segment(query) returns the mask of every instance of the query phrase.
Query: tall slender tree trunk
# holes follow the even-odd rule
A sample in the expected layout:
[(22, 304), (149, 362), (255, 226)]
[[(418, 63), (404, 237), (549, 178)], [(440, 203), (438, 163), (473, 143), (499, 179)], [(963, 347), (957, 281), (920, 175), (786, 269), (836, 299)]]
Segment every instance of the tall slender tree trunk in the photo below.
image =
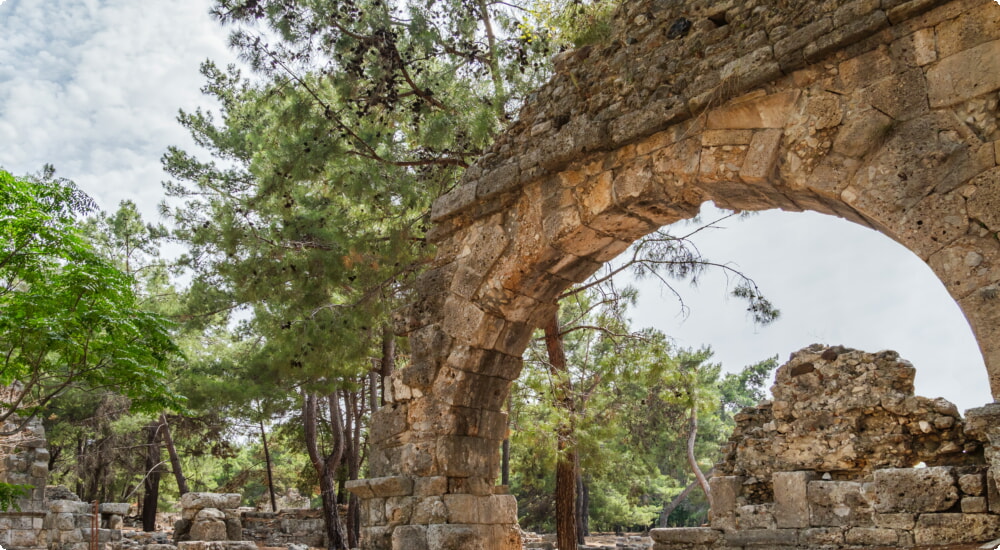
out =
[[(366, 410), (365, 401), (364, 380), (362, 379), (361, 389), (355, 393), (346, 394), (346, 404), (344, 418), (345, 433), (348, 437), (345, 446), (345, 455), (344, 459), (347, 464), (347, 480), (355, 480), (359, 478), (362, 455), (362, 438), (363, 418)], [(348, 501), (346, 533), (349, 547), (354, 548), (359, 546), (361, 520), (360, 513), (360, 499), (352, 493), (347, 493)], [(347, 492), (341, 489), (343, 495)]]
[[(334, 476), (343, 454), (344, 447), (342, 423), (339, 417), (330, 424), (333, 431), (334, 449), (326, 456), (322, 455), (319, 449), (318, 438), (317, 397), (309, 392), (303, 395), (303, 416), (306, 447), (312, 464), (319, 478), (327, 538), (327, 547), (332, 550), (340, 550), (346, 548), (343, 530), (339, 516), (336, 499), (336, 484)], [(339, 413), (339, 405), (334, 405), (335, 399), (331, 399), (332, 414)]]
[(692, 407), (689, 421), (690, 423), (690, 430), (687, 443), (687, 458), (689, 465), (704, 493), (711, 509), (712, 503), (712, 498), (709, 484), (706, 477), (698, 465), (695, 454), (695, 445), (698, 427), (697, 410), (697, 405), (692, 391)]
[(146, 426), (147, 435), (146, 474), (144, 482), (144, 495), (142, 505), (142, 517), (143, 531), (151, 532), (156, 530), (156, 515), (158, 507), (158, 502), (160, 478), (160, 457), (161, 451), (159, 443), (161, 423), (156, 421)]
[(483, 23), (485, 29), (489, 51), (489, 57), (490, 73), (493, 81), (494, 89), (494, 96), (493, 101), (498, 120), (503, 120), (505, 113), (506, 93), (504, 83), (504, 78), (501, 72), (497, 48), (497, 41), (493, 27), (487, 0), (479, 0), (480, 18)]
[(578, 543), (582, 545), (586, 544), (585, 537), (590, 535), (589, 528), (589, 491), (580, 469), (579, 462), (579, 456), (576, 454), (576, 511), (578, 538)]
[(171, 465), (178, 488), (179, 494), (183, 495), (189, 492), (187, 481), (184, 475), (179, 457), (175, 447), (167, 420), (164, 414), (161, 413), (160, 420), (163, 431), (163, 439), (168, 451)]
[[(575, 454), (572, 450), (573, 431), (571, 423), (568, 422), (558, 428), (556, 479), (556, 489), (555, 493), (556, 511), (557, 544), (560, 549), (574, 549), (578, 542), (576, 515), (576, 479)], [(565, 410), (571, 418), (573, 413), (572, 394), (568, 374), (568, 365), (562, 338), (557, 309), (545, 324), (545, 340), (549, 358), (550, 369), (556, 382), (555, 395), (557, 405)]]
[(507, 427), (502, 445), (501, 468), (501, 485), (505, 486), (509, 486), (510, 482), (510, 430), (512, 410), (512, 396), (508, 395), (507, 404)]
[(259, 420), (259, 425), (266, 465), (267, 482), (272, 512), (278, 512), (273, 479), (273, 467), (266, 434), (265, 427), (263, 420)]
[(382, 326), (382, 355), (380, 364), (381, 386), (381, 399), (380, 403), (383, 407), (386, 403), (386, 384), (395, 370), (396, 356), (396, 340), (392, 328), (388, 323)]
[[(698, 478), (689, 484), (684, 490), (668, 503), (666, 503), (660, 514), (658, 521), (658, 527), (663, 528), (668, 527), (668, 519), (670, 515), (689, 495), (694, 489), (701, 487)], [(711, 474), (714, 469), (705, 475), (711, 475)]]

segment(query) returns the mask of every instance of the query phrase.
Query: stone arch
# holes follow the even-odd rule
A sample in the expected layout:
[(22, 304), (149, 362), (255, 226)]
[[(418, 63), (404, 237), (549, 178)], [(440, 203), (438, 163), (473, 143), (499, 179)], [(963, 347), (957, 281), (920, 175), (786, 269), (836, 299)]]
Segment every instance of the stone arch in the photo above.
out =
[(734, 210), (810, 210), (838, 216), (888, 234), (926, 261), (941, 278), (970, 321), (987, 364), (994, 396), (1000, 395), (1000, 152), (997, 128), (997, 91), (1000, 87), (1000, 7), (990, 0), (714, 1), (646, 1), (626, 2), (619, 12), (611, 43), (560, 54), (553, 80), (534, 95), (515, 124), (465, 176), (461, 185), (434, 202), (430, 239), (439, 247), (433, 266), (417, 282), (414, 302), (399, 315), (399, 329), (410, 337), (413, 364), (392, 376), (389, 404), (376, 413), (372, 429), (371, 479), (354, 483), (351, 490), (362, 497), (366, 549), (469, 548), (518, 549), (515, 499), (493, 488), (507, 420), (501, 410), (533, 328), (554, 308), (555, 297), (656, 228), (692, 216), (707, 199)]

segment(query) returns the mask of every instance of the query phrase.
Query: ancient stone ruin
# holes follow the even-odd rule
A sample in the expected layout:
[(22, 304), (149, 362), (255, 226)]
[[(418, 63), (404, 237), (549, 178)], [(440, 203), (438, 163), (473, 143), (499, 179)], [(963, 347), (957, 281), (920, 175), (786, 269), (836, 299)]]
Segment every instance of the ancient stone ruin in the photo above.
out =
[[(34, 418), (19, 435), (17, 443), (20, 452), (9, 454), (0, 461), (0, 482), (23, 485), (30, 485), (34, 487), (30, 494), (18, 501), (20, 510), (7, 513), (0, 513), (0, 545), (8, 549), (15, 546), (29, 550), (41, 550), (47, 548), (47, 539), (41, 534), (47, 510), (45, 502), (44, 488), (48, 477), (48, 465), (49, 457), (44, 429), (40, 420)], [(1, 429), (8, 431), (14, 428), (19, 419), (11, 418)]]
[[(516, 122), (464, 176), (461, 184), (434, 202), (429, 239), (438, 247), (435, 261), (416, 283), (413, 303), (399, 313), (399, 331), (411, 338), (411, 364), (393, 375), (391, 401), (374, 415), (371, 479), (351, 486), (364, 501), (363, 547), (370, 550), (425, 548), (519, 549), (516, 509), (494, 482), (498, 471), (498, 448), (508, 426), (502, 409), (532, 330), (554, 311), (556, 297), (570, 285), (581, 282), (637, 239), (666, 224), (692, 217), (707, 200), (735, 210), (809, 210), (834, 215), (882, 232), (918, 255), (935, 271), (968, 318), (984, 356), (994, 397), (1000, 396), (1000, 139), (996, 123), (1000, 72), (1000, 6), (991, 0), (635, 0), (621, 3), (610, 40), (558, 55), (553, 79), (530, 98)], [(840, 457), (867, 468), (860, 446)], [(931, 440), (928, 435), (905, 451), (919, 457)], [(964, 449), (965, 439), (946, 440)]]
[[(969, 431), (954, 405), (945, 400), (913, 396), (914, 367), (894, 352), (865, 353), (840, 347), (813, 346), (797, 352), (777, 371), (772, 400), (741, 412), (724, 458), (710, 481), (712, 493), (711, 527), (653, 530), (655, 550), (733, 550), (739, 548), (792, 548), (826, 549), (878, 547), (895, 548), (990, 541), (1000, 537), (1000, 494), (983, 453), (985, 438), (974, 429)], [(974, 418), (982, 411), (973, 410), (969, 415)]]
[(96, 541), (98, 550), (256, 550), (258, 546), (287, 547), (294, 545), (321, 548), (326, 547), (326, 536), (321, 511), (307, 509), (308, 503), (290, 493), (281, 503), (307, 507), (283, 510), (276, 512), (258, 512), (240, 506), (241, 494), (187, 493), (180, 498), (181, 516), (175, 525), (172, 541), (162, 534), (144, 534), (143, 540), (131, 540), (126, 534), (135, 535), (134, 531), (123, 531), (124, 517), (129, 514), (130, 505), (126, 503), (87, 503), (63, 487), (47, 487), (49, 454), (41, 421), (33, 420), (28, 425), (24, 437), (19, 437), (16, 451), (0, 460), (0, 482), (33, 485), (34, 489), (17, 503), (20, 509), (0, 513), (0, 545), (6, 550), (92, 550), (91, 543)]

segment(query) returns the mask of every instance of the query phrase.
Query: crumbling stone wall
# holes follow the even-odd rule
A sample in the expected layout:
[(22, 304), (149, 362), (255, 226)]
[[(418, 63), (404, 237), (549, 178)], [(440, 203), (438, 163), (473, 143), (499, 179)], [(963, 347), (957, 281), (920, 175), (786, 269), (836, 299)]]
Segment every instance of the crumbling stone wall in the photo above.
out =
[[(10, 453), (0, 461), (0, 482), (33, 486), (32, 492), (17, 501), (19, 509), (0, 513), (0, 545), (9, 550), (40, 550), (46, 548), (48, 541), (42, 527), (47, 510), (45, 504), (45, 486), (48, 475), (48, 464), (49, 456), (44, 428), (40, 420), (34, 419), (29, 422), (24, 431), (17, 436), (17, 447), (6, 452)], [(21, 419), (13, 417), (1, 428), (5, 431), (15, 428)]]
[(278, 512), (271, 512), (249, 511), (241, 513), (241, 517), (243, 532), (243, 539), (254, 542), (260, 546), (273, 547), (287, 547), (292, 544), (301, 545), (318, 548), (326, 548), (325, 526), (321, 510), (299, 509), (291, 509)]
[(88, 550), (93, 536), (93, 523), (96, 512), (97, 526), (96, 536), (99, 550), (121, 550), (123, 546), (123, 538), (121, 529), (123, 522), (123, 516), (127, 515), (129, 508), (128, 503), (108, 503), (98, 504), (97, 508), (91, 503), (82, 502), (77, 498), (73, 500), (52, 500), (47, 502), (48, 510), (43, 523), (44, 533), (47, 538), (49, 550)]
[(726, 454), (712, 477), (711, 528), (654, 530), (655, 550), (727, 550), (739, 548), (825, 548), (903, 547), (986, 542), (1000, 537), (1000, 498), (983, 453), (984, 442), (974, 430), (969, 434), (955, 406), (945, 400), (913, 396), (913, 366), (891, 351), (868, 353), (837, 347), (812, 346), (798, 352), (777, 371), (772, 401), (740, 413)]
[(995, 121), (1000, 80), (1000, 7), (991, 0), (638, 0), (621, 3), (611, 41), (559, 55), (555, 76), (524, 107), (517, 121), (465, 175), (460, 185), (434, 202), (429, 239), (438, 247), (435, 261), (416, 283), (413, 303), (399, 312), (399, 330), (410, 337), (412, 362), (392, 376), (388, 405), (376, 412), (372, 431), (371, 480), (350, 485), (363, 500), (364, 546), (368, 549), (483, 547), (517, 549), (516, 509), (493, 486), (507, 421), (502, 409), (532, 330), (553, 312), (555, 298), (570, 285), (581, 282), (639, 238), (664, 225), (692, 217), (706, 200), (737, 210), (810, 210), (830, 214), (876, 229), (903, 244), (931, 265), (966, 314), (983, 352), (995, 397), (1000, 395), (1000, 151)]
[(792, 354), (790, 360), (778, 370), (772, 392), (773, 400), (739, 413), (735, 430), (716, 471), (722, 476), (742, 476), (748, 484), (760, 484), (761, 493), (768, 497), (772, 473), (805, 470), (827, 473), (837, 479), (856, 479), (868, 477), (877, 469), (912, 467), (922, 462), (929, 466), (984, 464), (982, 445), (978, 439), (967, 436), (957, 407), (946, 400), (914, 396), (915, 368), (892, 351), (869, 353), (838, 347), (824, 347), (816, 345)]

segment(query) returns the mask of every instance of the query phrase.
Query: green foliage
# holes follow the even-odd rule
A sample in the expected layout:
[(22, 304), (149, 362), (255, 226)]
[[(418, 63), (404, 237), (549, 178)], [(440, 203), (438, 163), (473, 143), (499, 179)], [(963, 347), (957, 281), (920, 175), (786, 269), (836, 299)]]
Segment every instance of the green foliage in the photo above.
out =
[(620, 2), (616, 0), (598, 0), (592, 1), (570, 0), (545, 0), (533, 2), (532, 14), (542, 27), (551, 32), (556, 43), (564, 43), (577, 47), (605, 43), (611, 39), (613, 15)]
[(17, 501), (21, 498), (29, 495), (31, 491), (34, 487), (30, 485), (0, 483), (0, 512), (6, 512), (12, 510), (21, 511)]
[(53, 171), (49, 168), (40, 178), (18, 179), (0, 170), (0, 311), (0, 351), (5, 359), (0, 364), (0, 385), (20, 384), (12, 400), (0, 406), (0, 418), (20, 411), (30, 417), (71, 386), (92, 389), (112, 388), (132, 399), (138, 409), (152, 410), (179, 404), (164, 382), (168, 362), (179, 355), (165, 319), (142, 308), (135, 292), (133, 278), (119, 270), (97, 252), (76, 226), (77, 216), (93, 209), (93, 202), (69, 181), (53, 179)]
[[(685, 456), (691, 406), (698, 407), (699, 428), (694, 451), (704, 472), (710, 470), (733, 427), (732, 411), (743, 404), (758, 401), (777, 361), (770, 359), (733, 373), (723, 374), (719, 364), (710, 362), (711, 352), (708, 348), (695, 351), (674, 348), (663, 333), (653, 329), (633, 331), (624, 313), (635, 294), (631, 289), (603, 294), (600, 286), (575, 294), (561, 303), (564, 341), (569, 367), (566, 380), (549, 370), (539, 337), (526, 353), (525, 368), (513, 391), (512, 426), (512, 493), (517, 496), (522, 525), (533, 530), (551, 531), (554, 514), (555, 435), (559, 426), (573, 426), (573, 449), (578, 453), (582, 477), (589, 487), (591, 528), (596, 530), (645, 529), (654, 523), (663, 507), (694, 479)], [(686, 505), (677, 508), (670, 518), (673, 525), (699, 525), (706, 517), (707, 501), (694, 495)], [(554, 391), (567, 385), (572, 388), (573, 408), (555, 407)]]

